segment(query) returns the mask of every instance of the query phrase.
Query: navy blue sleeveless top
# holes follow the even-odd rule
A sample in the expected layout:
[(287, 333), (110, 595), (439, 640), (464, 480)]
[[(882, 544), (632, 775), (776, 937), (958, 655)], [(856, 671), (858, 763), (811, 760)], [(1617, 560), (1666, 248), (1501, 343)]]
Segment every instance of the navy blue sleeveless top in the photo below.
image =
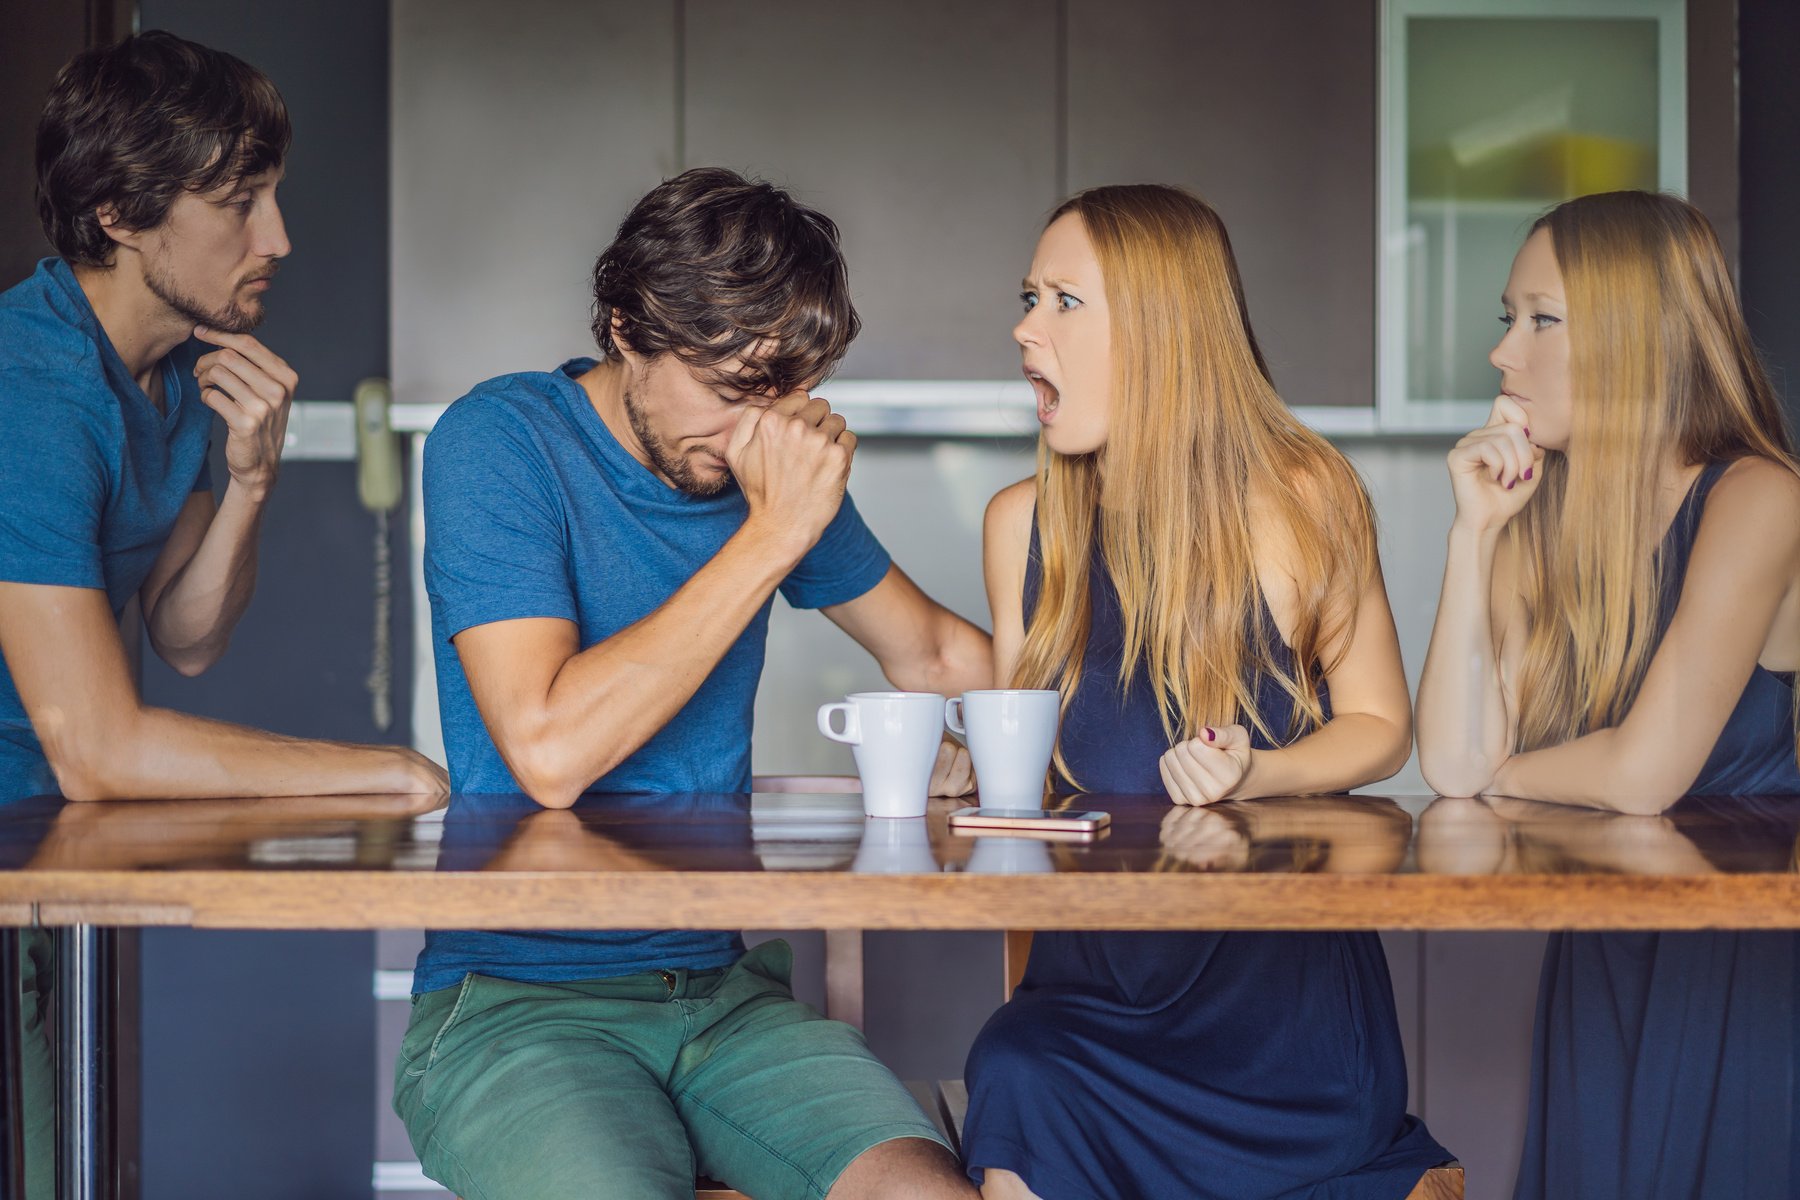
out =
[[(1677, 1200), (1716, 1196), (1744, 1200), (1789, 1200), (1800, 1193), (1800, 935), (1790, 931), (1700, 931), (1655, 933), (1556, 933), (1548, 941), (1539, 990), (1526, 1140), (1515, 1192), (1516, 1200)], [(1690, 792), (1710, 805), (1757, 809), (1800, 794), (1792, 715), (1794, 676), (1756, 666)], [(1656, 637), (1659, 642), (1673, 619), (1708, 495), (1730, 464), (1716, 461), (1703, 467), (1658, 550), (1661, 589)]]
[[(1164, 792), (1157, 761), (1171, 746), (1163, 730), (1158, 702), (1142, 664), (1134, 674), (1129, 688), (1122, 691), (1116, 686), (1124, 654), (1123, 618), (1120, 600), (1096, 536), (1089, 569), (1090, 627), (1083, 662), (1083, 679), (1065, 711), (1059, 737), (1063, 758), (1081, 791), (1154, 794)], [(1260, 722), (1280, 740), (1271, 740), (1245, 713), (1216, 715), (1216, 720), (1243, 724), (1250, 732), (1254, 749), (1269, 749), (1286, 744), (1312, 730), (1297, 727), (1298, 705), (1275, 677), (1259, 673), (1253, 684)], [(1293, 679), (1296, 663), (1259, 588), (1257, 599), (1259, 628), (1246, 628), (1247, 645), (1267, 644), (1276, 667)], [(1041, 548), (1034, 518), (1023, 590), (1023, 614), (1027, 626), (1035, 612), (1042, 586)], [(1331, 714), (1328, 689), (1321, 677), (1318, 693), (1326, 720)]]
[[(1406, 1110), (1406, 1070), (1386, 963), (1378, 936), (1367, 932), (1051, 932), (1038, 932), (1020, 988), (977, 1037), (964, 1070), (970, 1093), (962, 1146), (972, 1177), (989, 1167), (1013, 1170), (1044, 1200), (1183, 1197), (1187, 1200), (1239, 1200), (1247, 1196), (1280, 1196), (1290, 1200), (1392, 1200), (1409, 1192), (1426, 1169), (1451, 1157)], [(1158, 760), (1170, 746), (1144, 669), (1121, 690), (1122, 618), (1117, 593), (1097, 547), (1088, 570), (1092, 613), (1081, 678), (1066, 710), (1058, 741), (1077, 784), (1089, 792), (1162, 794)], [(1287, 742), (1296, 739), (1295, 702), (1274, 678), (1257, 677), (1253, 692), (1261, 724)], [(1279, 668), (1292, 668), (1292, 656), (1260, 596), (1249, 639), (1266, 638)], [(1022, 600), (1029, 620), (1041, 588), (1041, 555), (1033, 534)], [(1246, 714), (1216, 714), (1246, 725), (1259, 749), (1273, 748)]]
[[(1696, 794), (1800, 794), (1800, 765), (1796, 761), (1793, 704), (1794, 672), (1772, 672), (1758, 663), (1690, 791)], [(1673, 619), (1708, 495), (1731, 463), (1716, 462), (1706, 465), (1696, 479), (1668, 531), (1657, 555), (1662, 576), (1656, 639), (1660, 643)]]

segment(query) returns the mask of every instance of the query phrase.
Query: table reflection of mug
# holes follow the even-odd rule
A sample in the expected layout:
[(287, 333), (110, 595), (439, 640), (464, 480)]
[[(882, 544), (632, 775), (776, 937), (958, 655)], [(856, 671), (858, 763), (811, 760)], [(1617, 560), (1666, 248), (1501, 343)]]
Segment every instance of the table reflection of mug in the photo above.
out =
[(937, 874), (939, 867), (931, 846), (925, 818), (883, 818), (869, 817), (865, 819), (861, 843), (850, 869), (856, 873), (891, 874)]
[(1021, 874), (1050, 873), (1055, 870), (1049, 844), (1041, 839), (1026, 837), (978, 837), (964, 868), (965, 873), (1014, 875)]
[(1041, 809), (1060, 718), (1061, 695), (1053, 690), (1002, 689), (968, 691), (945, 702), (944, 720), (952, 731), (966, 738), (976, 778), (977, 792), (984, 807)]

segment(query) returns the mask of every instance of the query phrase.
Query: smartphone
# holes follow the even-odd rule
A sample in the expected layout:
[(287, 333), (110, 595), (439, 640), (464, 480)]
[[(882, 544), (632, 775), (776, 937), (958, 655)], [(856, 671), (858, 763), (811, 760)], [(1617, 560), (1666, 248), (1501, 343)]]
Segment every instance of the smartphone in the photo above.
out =
[(1110, 824), (1110, 814), (1102, 811), (982, 808), (970, 807), (954, 811), (948, 818), (952, 830), (966, 830), (974, 832), (1022, 832), (1094, 836)]

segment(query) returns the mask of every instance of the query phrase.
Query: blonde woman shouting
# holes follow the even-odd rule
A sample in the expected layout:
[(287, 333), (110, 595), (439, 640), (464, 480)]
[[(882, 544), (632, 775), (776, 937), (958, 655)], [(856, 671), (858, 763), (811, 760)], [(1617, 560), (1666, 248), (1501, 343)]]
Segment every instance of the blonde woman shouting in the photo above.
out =
[[(1176, 188), (1130, 185), (1085, 191), (1059, 209), (1041, 236), (1022, 297), (1026, 312), (1014, 332), (1042, 421), (1038, 475), (996, 495), (985, 523), (985, 558), (998, 676), (1020, 687), (1060, 689), (1064, 709), (1055, 772), (1062, 790), (1166, 794), (1179, 804), (1345, 790), (1393, 774), (1409, 755), (1410, 708), (1364, 489), (1346, 459), (1292, 417), (1274, 390), (1250, 326), (1231, 246), (1216, 213)], [(987, 1197), (1332, 1197), (1341, 1200), (1398, 1200), (1447, 1155), (1406, 1111), (1406, 1078), (1386, 963), (1374, 933), (1040, 933), (1018, 994), (991, 1019), (971, 1051), (964, 1159)]]
[[(1777, 401), (1751, 346), (1717, 239), (1702, 214), (1675, 197), (1624, 191), (1568, 201), (1537, 222), (1517, 256), (1502, 299), (1507, 330), (1490, 357), (1503, 383), (1488, 425), (1463, 439), (1448, 457), (1456, 499), (1443, 592), (1419, 695), (1419, 756), (1427, 783), (1444, 795), (1493, 794), (1655, 815), (1686, 794), (1798, 794), (1793, 668), (1800, 663), (1800, 480)], [(1546, 954), (1538, 1004), (1530, 1122), (1516, 1196), (1646, 1200), (1695, 1196), (1792, 1197), (1798, 1189), (1795, 1094), (1800, 1082), (1795, 996), (1800, 940), (1788, 933), (1556, 934)]]

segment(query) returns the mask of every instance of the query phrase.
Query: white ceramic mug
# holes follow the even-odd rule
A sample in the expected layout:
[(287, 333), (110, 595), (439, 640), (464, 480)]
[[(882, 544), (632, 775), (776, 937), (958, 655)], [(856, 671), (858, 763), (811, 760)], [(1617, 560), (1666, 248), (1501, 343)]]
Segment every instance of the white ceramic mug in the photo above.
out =
[[(944, 698), (936, 693), (867, 692), (848, 695), (845, 701), (823, 705), (818, 711), (818, 728), (825, 737), (851, 745), (862, 787), (864, 810), (867, 816), (897, 818), (922, 817), (926, 811), (931, 775), (942, 739)], [(843, 731), (833, 728), (833, 715), (844, 713)]]
[(952, 731), (966, 738), (974, 769), (979, 800), (984, 807), (1041, 809), (1059, 724), (1061, 698), (1056, 690), (1003, 689), (971, 691), (947, 700), (943, 719)]

